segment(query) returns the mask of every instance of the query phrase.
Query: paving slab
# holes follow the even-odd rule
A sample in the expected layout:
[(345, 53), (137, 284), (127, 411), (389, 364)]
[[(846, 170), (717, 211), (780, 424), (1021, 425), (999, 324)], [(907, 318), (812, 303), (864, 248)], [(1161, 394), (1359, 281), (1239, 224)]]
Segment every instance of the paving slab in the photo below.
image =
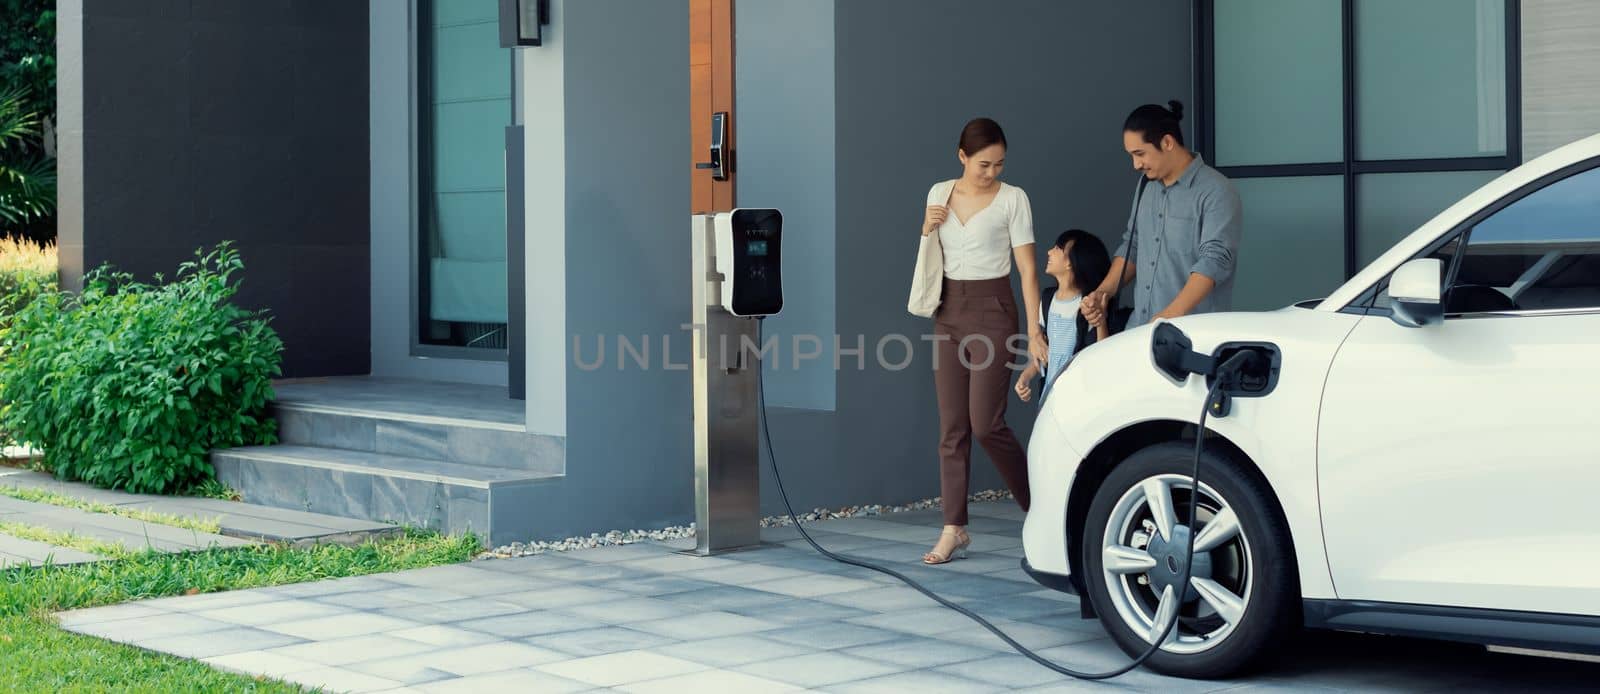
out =
[[(191, 519), (219, 523), (221, 535), (244, 539), (299, 543), (314, 542), (358, 542), (367, 538), (400, 532), (397, 525), (218, 499), (196, 497), (151, 495), (99, 488), (85, 483), (62, 481), (39, 471), (0, 469), (0, 486), (41, 490), (85, 501)], [(30, 503), (0, 496), (0, 518), (18, 512), (13, 505)]]
[(10, 499), (22, 511), (6, 516), (7, 521), (81, 536), (110, 543), (120, 544), (131, 550), (150, 548), (168, 552), (179, 552), (220, 547), (235, 547), (253, 544), (246, 540), (153, 523), (115, 515), (89, 512), (69, 507)]
[(98, 561), (103, 558), (97, 555), (69, 548), (59, 547), (40, 542), (0, 534), (0, 568), (8, 568), (21, 565), (38, 566), (48, 563), (55, 565), (65, 565)]
[[(1139, 670), (1105, 685), (1068, 680), (1015, 654), (995, 636), (903, 585), (866, 570), (814, 564), (811, 554), (780, 546), (710, 558), (671, 554), (682, 542), (541, 555), (225, 594), (172, 598), (69, 613), (62, 620), (69, 629), (213, 663), (231, 670), (342, 690), (391, 689), (431, 692), (614, 690), (632, 692), (815, 690), (845, 692), (1080, 691), (1110, 687), (1139, 692), (1487, 690), (1592, 691), (1600, 664), (1488, 652), (1472, 646), (1344, 634), (1308, 635), (1252, 679), (1187, 682)], [(1096, 622), (1078, 619), (1077, 598), (1042, 589), (992, 556), (934, 568), (915, 561), (937, 535), (938, 519), (932, 518), (922, 541), (884, 539), (885, 535), (908, 537), (881, 519), (814, 524), (825, 544), (866, 542), (875, 557), (907, 557), (894, 565), (961, 601), (1055, 663), (1102, 671), (1128, 662)], [(1011, 505), (974, 504), (972, 516), (986, 519), (991, 548), (1016, 541)], [(224, 595), (259, 597), (222, 602)]]

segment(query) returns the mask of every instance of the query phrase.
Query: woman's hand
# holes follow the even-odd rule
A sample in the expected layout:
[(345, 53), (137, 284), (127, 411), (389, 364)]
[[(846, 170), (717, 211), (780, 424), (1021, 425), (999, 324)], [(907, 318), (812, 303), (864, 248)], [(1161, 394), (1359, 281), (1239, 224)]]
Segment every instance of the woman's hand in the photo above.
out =
[(1023, 402), (1029, 402), (1031, 399), (1031, 387), (1027, 384), (1031, 377), (1027, 374), (1023, 374), (1017, 381), (1014, 387), (1015, 392)]
[(927, 207), (924, 221), (921, 232), (922, 236), (927, 236), (940, 226), (945, 220), (948, 212), (946, 207), (938, 205), (932, 205)]
[(1048, 340), (1041, 331), (1036, 330), (1030, 333), (1028, 348), (1029, 353), (1037, 367), (1041, 370), (1047, 366), (1049, 361), (1049, 349)]

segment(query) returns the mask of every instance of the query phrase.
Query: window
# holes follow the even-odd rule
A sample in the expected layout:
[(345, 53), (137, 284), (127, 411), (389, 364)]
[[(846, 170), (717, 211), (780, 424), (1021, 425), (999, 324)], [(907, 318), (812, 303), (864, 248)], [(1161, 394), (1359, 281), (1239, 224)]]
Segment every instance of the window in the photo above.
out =
[(1518, 69), (1518, 0), (1201, 0), (1196, 42), (1202, 69), (1194, 148), (1237, 185), (1246, 206), (1236, 303), (1241, 309), (1288, 305), (1330, 291), (1448, 205), (1521, 162)]
[(1466, 250), (1450, 289), (1447, 305), (1448, 313), (1469, 313), (1503, 311), (1538, 311), (1600, 308), (1600, 168), (1592, 168), (1543, 187), (1483, 220), (1469, 232)]
[[(1443, 260), (1441, 286), (1449, 288), (1443, 295), (1447, 315), (1600, 309), (1600, 167), (1594, 167), (1546, 185), (1487, 217), (1469, 230), (1457, 231), (1420, 256)], [(1375, 299), (1370, 293), (1351, 303), (1352, 308), (1370, 305), (1384, 311), (1390, 306), (1386, 279), (1378, 287)], [(1465, 254), (1456, 260), (1463, 236), (1467, 239)]]
[(485, 356), (505, 350), (508, 309), (508, 278), (504, 166), (505, 128), (513, 121), (511, 52), (499, 45), (498, 8), (495, 0), (418, 0), (418, 164), (419, 208), (417, 258), (417, 342), (424, 345), (482, 348)]

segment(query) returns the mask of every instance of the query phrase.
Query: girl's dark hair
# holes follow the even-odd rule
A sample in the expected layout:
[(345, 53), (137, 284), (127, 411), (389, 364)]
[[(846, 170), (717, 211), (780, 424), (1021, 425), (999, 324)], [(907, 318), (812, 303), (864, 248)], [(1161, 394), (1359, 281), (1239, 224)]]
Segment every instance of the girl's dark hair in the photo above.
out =
[(1123, 128), (1124, 132), (1136, 132), (1141, 134), (1145, 142), (1159, 146), (1164, 135), (1171, 135), (1179, 146), (1183, 146), (1184, 142), (1180, 124), (1183, 114), (1183, 104), (1175, 99), (1168, 102), (1170, 109), (1154, 104), (1146, 104), (1135, 109), (1126, 119)]
[(1006, 140), (1002, 130), (998, 123), (990, 118), (980, 117), (969, 121), (962, 130), (958, 144), (961, 151), (967, 155), (971, 156), (992, 145), (998, 144), (1003, 147), (1007, 146)]
[(1066, 249), (1069, 242), (1074, 242), (1067, 254), (1067, 260), (1071, 267), (1078, 290), (1082, 292), (1092, 291), (1101, 285), (1109, 273), (1111, 261), (1106, 245), (1097, 237), (1081, 229), (1070, 229), (1059, 235), (1054, 245), (1058, 249)]

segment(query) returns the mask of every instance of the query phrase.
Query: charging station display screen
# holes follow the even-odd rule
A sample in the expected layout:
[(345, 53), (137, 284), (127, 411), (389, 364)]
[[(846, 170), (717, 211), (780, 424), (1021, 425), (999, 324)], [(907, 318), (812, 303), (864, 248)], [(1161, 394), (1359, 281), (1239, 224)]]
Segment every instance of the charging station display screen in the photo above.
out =
[(730, 292), (725, 301), (731, 313), (741, 316), (761, 316), (778, 314), (782, 306), (781, 262), (782, 248), (781, 239), (782, 215), (776, 209), (754, 208), (738, 208), (728, 215), (726, 223), (729, 244), (728, 251), (732, 281), (723, 286)]

